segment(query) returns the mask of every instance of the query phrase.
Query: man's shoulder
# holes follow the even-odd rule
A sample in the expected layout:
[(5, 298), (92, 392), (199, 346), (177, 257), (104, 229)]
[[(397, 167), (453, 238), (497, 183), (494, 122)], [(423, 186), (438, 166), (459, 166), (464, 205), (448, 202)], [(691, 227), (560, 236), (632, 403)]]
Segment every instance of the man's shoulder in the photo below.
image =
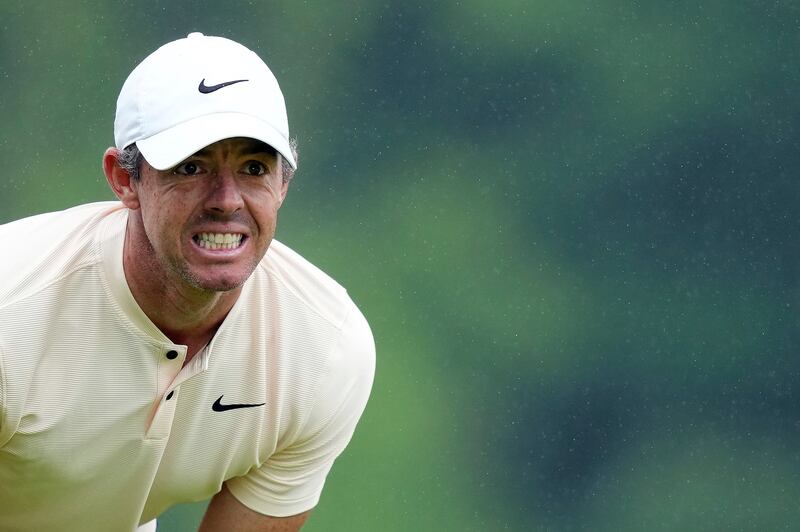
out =
[(98, 226), (111, 214), (122, 210), (119, 202), (99, 202), (76, 206), (65, 210), (34, 215), (0, 225), (0, 239), (6, 248), (15, 251), (6, 255), (0, 263), (0, 278), (4, 280), (0, 288), (0, 305), (15, 297), (57, 280), (72, 271), (97, 259), (95, 247)]
[(355, 307), (345, 288), (319, 268), (286, 245), (274, 239), (261, 263), (261, 268), (286, 291), (303, 304), (336, 327), (340, 327), (348, 315)]
[(63, 210), (35, 214), (5, 223), (0, 225), (0, 234), (11, 236), (18, 234), (19, 229), (37, 229), (50, 227), (57, 228), (62, 232), (65, 230), (64, 224), (75, 223), (82, 223), (102, 213), (123, 208), (119, 201), (104, 201), (77, 205)]

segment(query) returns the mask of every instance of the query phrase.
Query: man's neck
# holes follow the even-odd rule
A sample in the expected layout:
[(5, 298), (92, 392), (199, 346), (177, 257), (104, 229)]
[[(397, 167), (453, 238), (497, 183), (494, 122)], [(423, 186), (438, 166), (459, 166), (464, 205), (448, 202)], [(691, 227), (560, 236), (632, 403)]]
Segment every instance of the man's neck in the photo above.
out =
[(124, 247), (123, 262), (125, 277), (134, 299), (146, 315), (171, 341), (188, 347), (186, 363), (211, 340), (238, 298), (242, 288), (224, 292), (217, 292), (204, 290), (191, 286), (183, 280), (172, 278), (160, 265), (142, 261), (144, 253), (134, 245), (130, 234), (127, 234)]

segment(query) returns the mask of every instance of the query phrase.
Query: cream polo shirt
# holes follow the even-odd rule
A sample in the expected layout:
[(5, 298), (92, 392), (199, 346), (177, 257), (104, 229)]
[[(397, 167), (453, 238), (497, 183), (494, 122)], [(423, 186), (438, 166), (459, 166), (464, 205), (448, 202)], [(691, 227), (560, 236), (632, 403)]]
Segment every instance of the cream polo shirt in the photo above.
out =
[(28, 218), (0, 226), (4, 250), (0, 269), (0, 531), (132, 531), (176, 503), (206, 499), (219, 491), (224, 481), (234, 496), (253, 511), (275, 516), (291, 516), (315, 506), (329, 468), (350, 440), (367, 400), (374, 375), (374, 343), (368, 324), (342, 287), (281, 243), (274, 241), (211, 342), (182, 369), (187, 347), (170, 342), (143, 313), (130, 293), (122, 268), (122, 248), (128, 211), (116, 202), (103, 202)]

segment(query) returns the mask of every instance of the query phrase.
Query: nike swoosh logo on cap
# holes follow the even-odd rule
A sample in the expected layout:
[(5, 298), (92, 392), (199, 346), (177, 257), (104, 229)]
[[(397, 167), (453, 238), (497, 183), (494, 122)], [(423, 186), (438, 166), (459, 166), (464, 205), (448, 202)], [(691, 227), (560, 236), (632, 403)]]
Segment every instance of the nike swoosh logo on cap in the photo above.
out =
[(254, 404), (222, 404), (221, 401), (224, 395), (222, 395), (212, 404), (212, 410), (216, 412), (222, 412), (235, 409), (257, 407), (262, 406), (266, 403)]
[(199, 92), (206, 94), (213, 92), (227, 86), (238, 83), (250, 81), (246, 79), (235, 80), (229, 81), (214, 85), (209, 86), (205, 85), (205, 77), (200, 83), (198, 87)]

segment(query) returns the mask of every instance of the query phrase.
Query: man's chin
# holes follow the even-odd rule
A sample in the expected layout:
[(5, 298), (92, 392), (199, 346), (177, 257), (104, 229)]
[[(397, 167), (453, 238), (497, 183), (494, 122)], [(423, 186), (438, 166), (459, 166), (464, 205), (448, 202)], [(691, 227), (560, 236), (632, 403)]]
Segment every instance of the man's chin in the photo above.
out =
[(251, 274), (242, 274), (236, 275), (229, 272), (215, 275), (205, 275), (193, 272), (184, 272), (183, 277), (188, 284), (197, 289), (208, 292), (231, 292), (242, 287)]
[(198, 285), (198, 287), (205, 291), (222, 293), (226, 292), (230, 292), (240, 288), (244, 283), (246, 279), (239, 282), (227, 281), (223, 282), (203, 283), (202, 285)]

